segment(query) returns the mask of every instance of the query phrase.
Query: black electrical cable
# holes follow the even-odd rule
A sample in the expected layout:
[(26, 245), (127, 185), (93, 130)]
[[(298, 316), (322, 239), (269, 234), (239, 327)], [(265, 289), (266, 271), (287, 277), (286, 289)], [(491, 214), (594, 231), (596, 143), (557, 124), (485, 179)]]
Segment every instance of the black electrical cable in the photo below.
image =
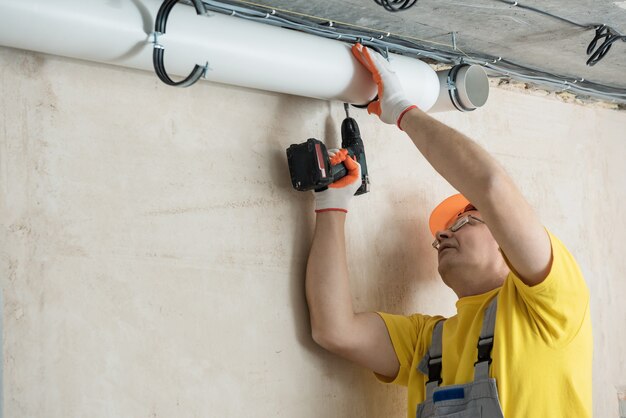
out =
[[(626, 37), (615, 33), (613, 29), (605, 25), (602, 25), (596, 28), (596, 35), (589, 45), (586, 52), (590, 56), (586, 63), (588, 66), (592, 66), (598, 63), (608, 52), (614, 42), (619, 40), (626, 41)], [(598, 41), (603, 38), (605, 38), (602, 44), (596, 48)]]
[[(592, 66), (598, 63), (601, 59), (605, 57), (614, 42), (618, 40), (626, 41), (626, 36), (622, 35), (614, 29), (604, 24), (583, 24), (564, 18), (534, 7), (524, 5), (512, 0), (497, 0), (507, 4), (536, 12), (571, 24), (586, 29), (596, 29), (596, 34), (594, 38), (587, 47), (587, 55), (590, 55), (589, 59), (585, 62), (588, 66)], [(597, 43), (601, 38), (605, 38), (604, 42), (596, 49)]]
[[(170, 12), (174, 6), (179, 0), (165, 0), (162, 4), (156, 16), (154, 34), (153, 64), (156, 74), (164, 83), (172, 86), (185, 87), (191, 86), (199, 79), (206, 74), (208, 63), (204, 66), (196, 65), (190, 74), (183, 80), (176, 82), (169, 77), (164, 66), (164, 47), (157, 42), (157, 36), (166, 33), (166, 26), (168, 17)], [(204, 4), (201, 0), (192, 0), (193, 4), (198, 15), (206, 15), (206, 10)]]
[(386, 11), (395, 12), (407, 10), (412, 7), (416, 4), (417, 0), (374, 0), (377, 4), (385, 8)]
[(556, 15), (534, 7), (521, 4), (516, 1), (512, 0), (497, 0), (503, 2), (510, 5), (529, 10), (560, 20), (574, 25), (582, 28), (591, 29), (595, 28), (598, 24), (581, 24), (563, 17)]

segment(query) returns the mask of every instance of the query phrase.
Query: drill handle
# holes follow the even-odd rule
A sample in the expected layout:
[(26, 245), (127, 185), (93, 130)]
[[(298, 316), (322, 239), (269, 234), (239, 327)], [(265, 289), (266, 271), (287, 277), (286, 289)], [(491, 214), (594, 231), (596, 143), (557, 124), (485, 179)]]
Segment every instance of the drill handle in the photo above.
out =
[(347, 169), (343, 163), (341, 163), (331, 167), (331, 177), (336, 180), (335, 181), (342, 178), (347, 175), (348, 172)]
[[(347, 158), (355, 157), (357, 161), (361, 167), (361, 180), (362, 184), (356, 192), (355, 195), (358, 195), (369, 192), (369, 180), (367, 170), (367, 166), (364, 151), (359, 154), (355, 154), (351, 148), (347, 148), (349, 157)], [(331, 175), (334, 180), (335, 181), (347, 175), (348, 171), (344, 164), (341, 163), (331, 167)]]

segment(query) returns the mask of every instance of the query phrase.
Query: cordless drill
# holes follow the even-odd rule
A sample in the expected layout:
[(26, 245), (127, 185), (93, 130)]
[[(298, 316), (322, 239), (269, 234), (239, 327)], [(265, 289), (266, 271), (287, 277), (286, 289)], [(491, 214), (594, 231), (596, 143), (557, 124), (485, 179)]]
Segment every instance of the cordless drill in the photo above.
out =
[[(343, 162), (332, 167), (325, 143), (311, 137), (306, 142), (299, 144), (292, 144), (286, 151), (292, 184), (295, 189), (301, 191), (313, 190), (318, 191), (326, 190), (330, 184), (347, 175), (347, 170)], [(364, 147), (359, 128), (355, 120), (349, 116), (347, 103), (344, 105), (346, 116), (341, 126), (341, 134), (342, 140), (341, 147), (347, 149), (349, 157), (355, 157), (361, 168), (361, 185), (354, 195), (360, 195), (369, 191), (369, 181)]]

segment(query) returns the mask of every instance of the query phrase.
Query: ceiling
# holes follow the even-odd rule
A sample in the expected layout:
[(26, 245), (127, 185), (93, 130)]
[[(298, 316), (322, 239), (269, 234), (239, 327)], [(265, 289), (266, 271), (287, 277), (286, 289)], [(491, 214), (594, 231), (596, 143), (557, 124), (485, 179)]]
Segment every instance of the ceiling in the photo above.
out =
[[(616, 41), (603, 59), (594, 66), (586, 66), (586, 48), (595, 35), (594, 29), (587, 30), (538, 13), (509, 5), (497, 0), (420, 0), (410, 9), (396, 13), (388, 12), (372, 0), (346, 0), (340, 1), (304, 0), (254, 0), (253, 4), (269, 6), (282, 12), (289, 11), (302, 18), (303, 14), (332, 21), (357, 25), (405, 37), (420, 44), (447, 50), (452, 50), (452, 32), (456, 32), (456, 48), (467, 54), (491, 55), (512, 61), (518, 64), (556, 74), (570, 80), (583, 78), (596, 83), (625, 90), (619, 93), (626, 93), (626, 42)], [(567, 2), (555, 0), (522, 0), (521, 4), (537, 8), (582, 24), (594, 24), (605, 23), (621, 33), (626, 35), (626, 1), (594, 0), (572, 0)], [(304, 16), (314, 24), (319, 24), (320, 20)]]

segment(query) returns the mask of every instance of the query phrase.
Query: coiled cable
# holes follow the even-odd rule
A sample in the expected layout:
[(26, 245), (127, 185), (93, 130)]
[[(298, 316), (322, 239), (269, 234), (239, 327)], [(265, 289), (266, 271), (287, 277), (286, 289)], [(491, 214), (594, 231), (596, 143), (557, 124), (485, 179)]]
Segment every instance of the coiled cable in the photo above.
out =
[[(626, 37), (607, 25), (592, 23), (582, 24), (540, 9), (530, 6), (522, 4), (515, 0), (496, 0), (506, 4), (535, 12), (585, 29), (596, 29), (596, 34), (594, 38), (588, 46), (586, 54), (590, 56), (586, 62), (587, 66), (592, 66), (596, 64), (605, 57), (614, 42), (619, 40), (626, 41)], [(384, 7), (386, 11), (395, 12), (406, 10), (412, 7), (416, 4), (417, 0), (374, 0), (376, 4)], [(604, 42), (596, 48), (598, 41), (604, 38)]]
[[(613, 43), (619, 40), (626, 41), (626, 36), (616, 33), (612, 28), (605, 25), (601, 25), (596, 28), (596, 35), (589, 45), (586, 52), (590, 56), (586, 63), (588, 66), (592, 66), (599, 62), (609, 51)], [(598, 41), (604, 37), (604, 42), (596, 48)]]
[[(205, 75), (208, 68), (208, 63), (203, 66), (196, 64), (191, 73), (183, 80), (176, 82), (169, 77), (164, 66), (164, 47), (158, 43), (158, 36), (165, 34), (167, 21), (170, 12), (174, 6), (179, 0), (165, 0), (161, 5), (156, 17), (154, 35), (153, 64), (156, 74), (164, 83), (172, 86), (185, 87), (191, 86), (199, 79)], [(198, 15), (206, 15), (206, 10), (204, 4), (201, 0), (191, 0)]]
[[(534, 7), (521, 4), (514, 0), (498, 0), (498, 1), (517, 7), (535, 12), (585, 29), (596, 29), (595, 36), (588, 46), (586, 53), (590, 56), (585, 65), (592, 66), (596, 64), (605, 57), (614, 42), (618, 40), (626, 41), (626, 37), (614, 29), (607, 25), (603, 24), (592, 23), (582, 24), (571, 20)], [(601, 38), (605, 38), (604, 42), (596, 49), (597, 43)]]
[(385, 8), (386, 11), (395, 12), (407, 10), (412, 7), (416, 4), (417, 0), (374, 0), (377, 4)]

